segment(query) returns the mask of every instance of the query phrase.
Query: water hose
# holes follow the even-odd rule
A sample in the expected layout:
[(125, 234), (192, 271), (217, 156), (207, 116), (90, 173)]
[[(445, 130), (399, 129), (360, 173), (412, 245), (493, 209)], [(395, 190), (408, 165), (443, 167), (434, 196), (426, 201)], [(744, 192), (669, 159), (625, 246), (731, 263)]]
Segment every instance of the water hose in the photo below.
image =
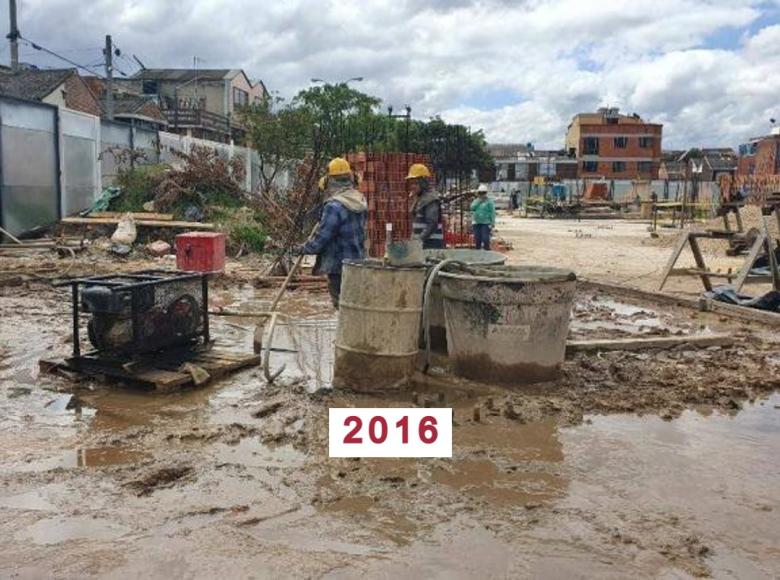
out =
[(468, 264), (456, 259), (446, 259), (435, 265), (428, 275), (425, 285), (423, 304), (422, 320), (425, 346), (425, 357), (421, 369), (423, 373), (427, 373), (430, 366), (430, 332), (429, 317), (430, 295), (436, 278), (439, 273), (445, 266), (452, 265), (458, 265), (465, 268)]
[(286, 367), (287, 366), (283, 364), (281, 368), (274, 373), (270, 372), (269, 364), (270, 360), (271, 347), (277, 319), (280, 316), (285, 316), (281, 313), (275, 311), (271, 313), (268, 337), (268, 345), (266, 345), (263, 360), (263, 369), (264, 375), (268, 383), (271, 384), (282, 374)]

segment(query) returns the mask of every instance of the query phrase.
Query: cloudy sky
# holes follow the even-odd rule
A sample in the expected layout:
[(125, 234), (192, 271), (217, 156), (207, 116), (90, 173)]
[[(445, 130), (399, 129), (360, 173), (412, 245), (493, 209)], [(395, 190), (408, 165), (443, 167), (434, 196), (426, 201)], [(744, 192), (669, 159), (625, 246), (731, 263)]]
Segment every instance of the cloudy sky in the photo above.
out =
[[(419, 118), (435, 115), (483, 129), (491, 142), (532, 142), (538, 147), (562, 147), (566, 127), (573, 114), (609, 104), (664, 124), (664, 147), (736, 145), (747, 137), (767, 133), (771, 116), (780, 120), (780, 1), (731, 0), (407, 0), (289, 0), (274, 2), (251, 0), (19, 0), (19, 27), (24, 36), (84, 65), (97, 65), (105, 33), (111, 33), (126, 56), (116, 64), (129, 75), (138, 68), (128, 57), (134, 53), (149, 67), (191, 67), (195, 57), (200, 68), (244, 68), (251, 78), (261, 78), (269, 88), (289, 97), (315, 77), (336, 81), (362, 75), (360, 88), (399, 108), (408, 103)], [(55, 61), (24, 45), (22, 61), (51, 66)], [(0, 21), (8, 23), (6, 1), (1, 0)], [(9, 61), (7, 42), (0, 50), (0, 60)]]

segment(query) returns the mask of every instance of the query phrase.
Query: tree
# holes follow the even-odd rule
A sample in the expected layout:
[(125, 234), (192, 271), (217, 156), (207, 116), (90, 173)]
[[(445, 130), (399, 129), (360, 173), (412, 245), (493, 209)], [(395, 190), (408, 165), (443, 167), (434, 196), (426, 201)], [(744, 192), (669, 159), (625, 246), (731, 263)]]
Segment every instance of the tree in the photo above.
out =
[(294, 99), (294, 103), (314, 120), (323, 152), (326, 157), (333, 157), (360, 149), (362, 130), (367, 127), (381, 101), (376, 98), (349, 87), (347, 83), (328, 84), (316, 86), (300, 91)]
[(283, 99), (266, 97), (262, 102), (244, 108), (243, 114), (248, 130), (250, 145), (256, 151), (261, 178), (261, 190), (266, 191), (270, 190), (279, 174), (283, 172), (294, 172), (302, 161), (311, 150), (314, 142), (315, 125), (309, 111), (294, 104), (285, 103)]

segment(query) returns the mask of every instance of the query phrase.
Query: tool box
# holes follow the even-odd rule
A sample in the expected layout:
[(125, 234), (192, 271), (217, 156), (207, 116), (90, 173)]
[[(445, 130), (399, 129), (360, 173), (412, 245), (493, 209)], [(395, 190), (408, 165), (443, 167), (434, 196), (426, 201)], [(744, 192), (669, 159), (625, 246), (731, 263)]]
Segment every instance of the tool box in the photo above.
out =
[(207, 272), (220, 272), (224, 270), (225, 260), (225, 234), (213, 232), (188, 232), (176, 236), (175, 244), (177, 261), (177, 268), (182, 271)]

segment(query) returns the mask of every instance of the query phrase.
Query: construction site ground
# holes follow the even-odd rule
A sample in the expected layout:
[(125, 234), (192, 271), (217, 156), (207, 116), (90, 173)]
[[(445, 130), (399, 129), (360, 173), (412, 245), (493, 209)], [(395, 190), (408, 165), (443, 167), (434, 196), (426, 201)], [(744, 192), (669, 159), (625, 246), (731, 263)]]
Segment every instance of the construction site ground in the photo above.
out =
[[(96, 249), (73, 258), (48, 256), (0, 258), (0, 554), (0, 576), (17, 578), (150, 577), (500, 578), (543, 577), (775, 578), (780, 571), (780, 375), (780, 344), (775, 327), (580, 285), (572, 318), (571, 339), (681, 336), (725, 332), (734, 338), (733, 345), (575, 354), (567, 357), (560, 380), (524, 389), (509, 389), (453, 378), (440, 358), (428, 377), (418, 376), (412, 388), (422, 400), (445, 400), (454, 410), (452, 459), (328, 459), (327, 454), (327, 408), (413, 406), (411, 392), (388, 395), (357, 395), (330, 388), (335, 320), (324, 285), (314, 283), (288, 293), (280, 308), (296, 320), (279, 331), (272, 366), (286, 365), (280, 381), (268, 386), (259, 367), (246, 370), (203, 388), (168, 394), (143, 392), (97, 380), (41, 374), (37, 360), (67, 355), (71, 350), (69, 292), (50, 286), (54, 276), (169, 266), (167, 259), (129, 259), (121, 262)], [(512, 245), (509, 262), (570, 267), (582, 279), (654, 290), (673, 244), (673, 232), (651, 239), (647, 223), (622, 220), (564, 221), (522, 219), (503, 214), (496, 233)], [(256, 283), (266, 263), (257, 259), (229, 260), (226, 274), (212, 282), (211, 308), (244, 312), (266, 308), (275, 287)], [(254, 319), (214, 315), (211, 330), (220, 348), (251, 351)], [(668, 290), (689, 298), (700, 295), (699, 280), (673, 280)], [(739, 267), (741, 260), (704, 248), (711, 268)]]

